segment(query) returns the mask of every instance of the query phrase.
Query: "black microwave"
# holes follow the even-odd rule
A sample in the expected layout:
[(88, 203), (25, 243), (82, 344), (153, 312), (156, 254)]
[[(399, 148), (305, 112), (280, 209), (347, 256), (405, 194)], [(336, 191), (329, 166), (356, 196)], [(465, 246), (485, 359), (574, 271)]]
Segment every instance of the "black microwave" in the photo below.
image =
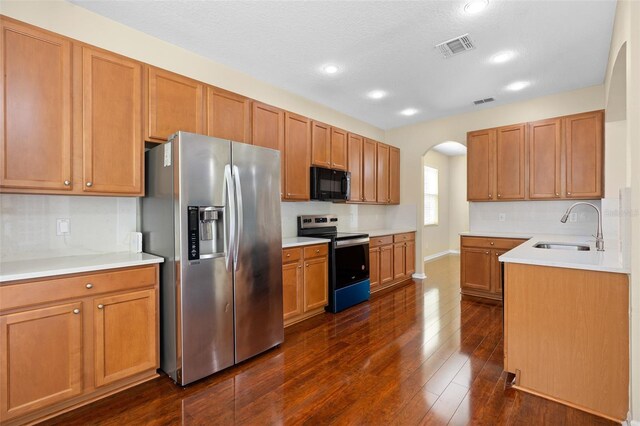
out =
[(345, 201), (349, 199), (350, 195), (350, 172), (318, 167), (310, 167), (310, 197), (312, 200), (333, 201)]

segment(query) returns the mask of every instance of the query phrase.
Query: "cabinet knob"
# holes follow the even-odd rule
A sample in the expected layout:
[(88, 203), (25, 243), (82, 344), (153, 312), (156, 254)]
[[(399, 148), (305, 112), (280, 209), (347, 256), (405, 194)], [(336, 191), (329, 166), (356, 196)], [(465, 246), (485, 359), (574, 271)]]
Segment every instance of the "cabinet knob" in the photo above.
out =
[(64, 183), (65, 186), (70, 186), (71, 182), (69, 180), (65, 180)]
[(491, 198), (492, 200), (492, 194), (488, 194), (490, 200)]
[(494, 242), (490, 242), (490, 245), (494, 245)]
[(320, 253), (320, 250), (318, 249), (317, 248), (315, 252), (317, 253)]
[(308, 262), (305, 266), (308, 267), (309, 267), (309, 266)]
[(291, 196), (291, 193), (287, 193), (287, 196)]
[(73, 310), (74, 315), (75, 314), (79, 314), (80, 313), (80, 309), (77, 308)]
[(490, 255), (489, 254), (488, 250), (487, 252), (485, 252), (486, 255)]
[(98, 304), (97, 308), (99, 309), (103, 309), (104, 307), (104, 305), (102, 304)]
[(292, 254), (288, 253), (287, 252), (286, 257), (290, 257), (291, 255)]
[(571, 195), (571, 192), (567, 192), (567, 195)]
[(500, 198), (501, 198), (501, 194), (497, 194), (497, 197)]
[(557, 191), (555, 194), (556, 197), (559, 197), (559, 193)]
[(299, 264), (298, 269), (301, 269), (303, 267), (300, 265)]
[(93, 183), (89, 181), (90, 182), (86, 182), (86, 186), (88, 187), (92, 187)]
[(88, 289), (89, 289), (93, 288), (93, 284), (91, 283), (87, 283), (85, 287)]
[(497, 256), (501, 255), (497, 252), (494, 254)]

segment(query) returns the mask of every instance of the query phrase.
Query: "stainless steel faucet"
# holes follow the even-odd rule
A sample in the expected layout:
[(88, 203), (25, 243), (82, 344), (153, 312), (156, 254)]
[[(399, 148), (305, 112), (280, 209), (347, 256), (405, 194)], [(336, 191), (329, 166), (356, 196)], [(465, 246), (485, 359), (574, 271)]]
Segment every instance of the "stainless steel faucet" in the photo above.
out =
[(597, 251), (604, 251), (604, 242), (602, 230), (602, 217), (600, 209), (592, 203), (584, 202), (576, 202), (568, 208), (563, 216), (562, 215), (561, 222), (565, 224), (569, 216), (569, 215), (573, 208), (579, 205), (587, 205), (593, 207), (597, 211), (598, 217), (598, 223), (596, 239), (596, 247)]

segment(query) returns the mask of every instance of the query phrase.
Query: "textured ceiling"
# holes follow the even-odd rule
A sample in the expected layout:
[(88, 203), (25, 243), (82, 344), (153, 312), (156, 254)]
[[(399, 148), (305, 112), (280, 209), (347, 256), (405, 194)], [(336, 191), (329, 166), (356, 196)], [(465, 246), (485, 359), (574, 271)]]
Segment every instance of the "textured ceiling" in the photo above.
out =
[[(576, 1), (492, 0), (483, 12), (470, 16), (463, 11), (466, 1), (115, 1), (74, 0), (72, 2), (104, 16), (189, 50), (384, 129), (593, 85), (603, 84), (616, 4), (615, 0)], [(445, 60), (434, 45), (468, 32), (477, 48)], [(492, 56), (503, 50), (515, 50), (518, 54), (512, 61), (498, 65), (490, 62)], [(528, 80), (532, 84), (520, 92), (509, 92), (504, 86), (519, 80)], [(326, 62), (340, 66), (340, 72), (329, 77), (318, 71)], [(384, 89), (389, 97), (375, 101), (367, 98), (366, 93), (374, 89)], [(474, 107), (473, 100), (495, 96), (496, 102)], [(398, 113), (408, 107), (419, 109), (418, 114), (408, 117)]]

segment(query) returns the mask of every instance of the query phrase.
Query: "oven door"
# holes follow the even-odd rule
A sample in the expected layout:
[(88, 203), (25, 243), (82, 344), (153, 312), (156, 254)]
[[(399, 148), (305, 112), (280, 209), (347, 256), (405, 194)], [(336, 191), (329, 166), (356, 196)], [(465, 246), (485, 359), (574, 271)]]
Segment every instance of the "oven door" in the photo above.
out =
[(369, 238), (362, 238), (360, 239), (334, 241), (335, 255), (335, 271), (336, 277), (335, 290), (346, 287), (352, 284), (365, 280), (369, 278)]

